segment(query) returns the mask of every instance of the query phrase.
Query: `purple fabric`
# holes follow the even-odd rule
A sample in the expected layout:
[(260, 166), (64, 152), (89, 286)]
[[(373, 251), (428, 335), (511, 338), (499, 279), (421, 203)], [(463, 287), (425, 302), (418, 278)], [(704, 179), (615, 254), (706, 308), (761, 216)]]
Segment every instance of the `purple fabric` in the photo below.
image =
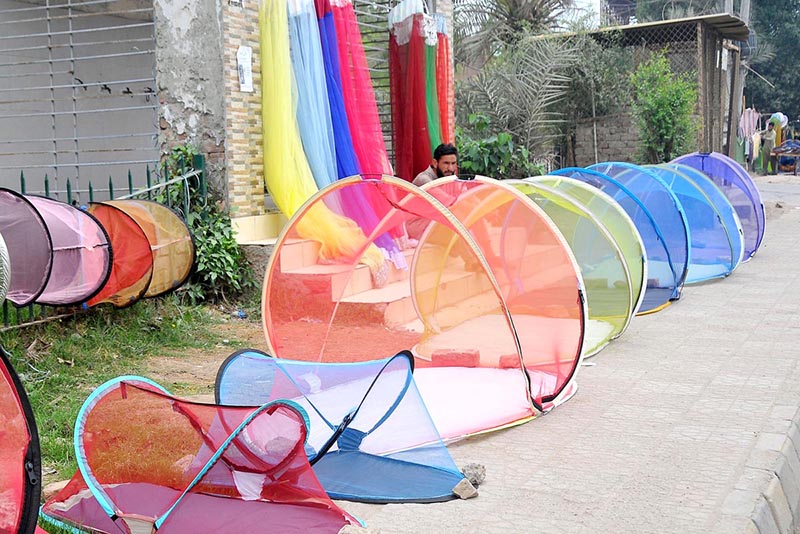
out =
[(107, 234), (100, 224), (89, 214), (65, 203), (43, 197), (26, 196), (45, 221), (52, 240), (53, 258), (52, 270), (44, 290), (36, 300), (38, 304), (55, 305), (71, 305), (85, 302), (100, 290), (108, 278), (111, 267), (111, 251)]
[(48, 280), (52, 266), (52, 250), (51, 239), (44, 220), (35, 208), (26, 198), (11, 190), (0, 188), (0, 231), (5, 241), (8, 250), (11, 269), (10, 283), (6, 298), (16, 306), (21, 307), (33, 302), (43, 291)]

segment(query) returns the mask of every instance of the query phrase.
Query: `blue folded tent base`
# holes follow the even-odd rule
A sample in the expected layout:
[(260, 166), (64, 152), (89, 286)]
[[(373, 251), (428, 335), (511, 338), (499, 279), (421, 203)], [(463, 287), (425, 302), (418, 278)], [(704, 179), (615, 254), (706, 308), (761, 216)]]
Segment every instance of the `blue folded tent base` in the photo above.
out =
[(320, 363), (277, 359), (254, 348), (233, 353), (222, 365), (217, 376), (215, 390), (217, 402), (224, 405), (248, 406), (261, 404), (266, 399), (289, 399), (304, 407), (310, 418), (310, 432), (306, 451), (315, 473), (323, 487), (332, 498), (371, 503), (438, 502), (475, 495), (475, 490), (458, 469), (436, 430), (413, 379), (413, 357), (407, 350), (387, 359), (355, 363)]

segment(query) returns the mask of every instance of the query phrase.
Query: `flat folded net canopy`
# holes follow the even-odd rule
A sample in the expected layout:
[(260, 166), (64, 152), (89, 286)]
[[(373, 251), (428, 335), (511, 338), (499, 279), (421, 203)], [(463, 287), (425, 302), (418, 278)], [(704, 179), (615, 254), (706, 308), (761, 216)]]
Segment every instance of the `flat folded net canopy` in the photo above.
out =
[[(354, 177), (340, 180), (312, 196), (284, 228), (268, 264), (263, 293), (262, 316), (270, 354), (286, 359), (329, 362), (358, 362), (411, 349), (417, 360), (415, 378), (427, 406), (443, 438), (454, 438), (527, 420), (534, 415), (527, 374), (522, 370), (519, 340), (502, 293), (490, 267), (468, 230), (434, 197), (400, 179), (387, 176), (375, 181)], [(363, 194), (374, 200), (371, 204), (377, 224), (347, 248), (355, 252), (348, 256), (331, 256), (326, 243), (302, 238), (305, 223), (324, 224), (326, 214), (352, 194)], [(411, 267), (403, 270), (388, 262), (382, 277), (374, 277), (359, 258), (379, 235), (399, 229), (409, 231), (411, 247), (403, 251)], [(470, 339), (482, 339), (480, 350), (464, 344), (465, 325), (469, 328)], [(463, 395), (465, 391), (481, 391), (483, 395)], [(564, 364), (562, 378), (573, 361)], [(422, 238), (423, 232), (436, 238)], [(563, 343), (575, 345), (571, 338)], [(547, 391), (556, 391), (553, 383)]]
[(191, 273), (195, 257), (195, 249), (189, 229), (184, 221), (172, 210), (166, 206), (152, 201), (126, 199), (124, 200), (114, 200), (103, 202), (121, 210), (134, 219), (144, 232), (150, 244), (153, 264), (151, 280), (144, 296), (153, 297), (173, 291), (185, 283)]
[[(583, 347), (586, 315), (583, 294), (583, 281), (569, 246), (556, 225), (540, 207), (520, 190), (493, 179), (478, 176), (470, 181), (445, 176), (422, 187), (448, 208), (468, 230), (487, 260), (514, 321), (520, 340), (524, 365), (530, 378), (532, 395), (538, 402), (552, 402), (564, 391), (576, 371)], [(471, 304), (453, 306), (434, 291), (414, 291), (413, 298), (420, 317), (430, 330), (449, 328), (449, 339), (442, 336), (428, 340), (422, 351), (431, 354), (442, 348), (451, 350), (456, 347), (463, 352), (477, 351), (481, 367), (501, 368), (516, 362), (494, 350), (492, 336), (485, 336), (485, 327), (495, 323), (498, 329), (505, 318), (499, 313), (485, 314), (478, 318), (469, 318)], [(414, 274), (440, 271), (443, 275), (450, 270), (439, 257), (419, 256), (414, 263)], [(442, 226), (429, 226), (420, 238), (421, 244), (450, 244)], [(439, 346), (445, 339), (449, 345)], [(414, 289), (428, 287), (415, 285)]]
[(99, 533), (158, 533), (285, 532), (319, 532), (336, 533), (346, 524), (360, 524), (330, 500), (315, 477), (304, 451), (307, 429), (305, 412), (295, 403), (277, 401), (257, 407), (228, 407), (195, 403), (171, 397), (160, 386), (139, 377), (121, 377), (100, 386), (86, 401), (78, 414), (75, 431), (75, 447), (79, 470), (66, 487), (42, 506), (43, 519), (72, 531)]
[(52, 267), (47, 283), (41, 294), (36, 299), (36, 303), (47, 305), (72, 305), (84, 302), (97, 293), (105, 283), (110, 273), (112, 252), (109, 245), (108, 235), (98, 221), (91, 215), (68, 204), (48, 198), (36, 196), (26, 196), (45, 221), (51, 238), (53, 254)]
[(108, 280), (99, 292), (86, 303), (91, 307), (103, 303), (108, 303), (121, 308), (131, 305), (144, 296), (150, 284), (153, 270), (153, 256), (148, 238), (137, 222), (121, 209), (106, 203), (90, 203), (88, 210), (102, 225), (108, 234), (113, 252), (112, 265)]
[(634, 223), (625, 211), (616, 201), (601, 190), (579, 180), (564, 176), (544, 175), (525, 179), (524, 181), (548, 186), (566, 195), (591, 212), (593, 216), (597, 218), (611, 235), (622, 253), (630, 276), (633, 304), (632, 313), (636, 314), (641, 306), (644, 296), (647, 277), (647, 262), (645, 246)]
[(32, 534), (36, 528), (41, 489), (41, 463), (38, 436), (32, 411), (23, 387), (11, 364), (9, 354), (0, 346), (0, 534)]
[(589, 209), (569, 195), (540, 183), (513, 180), (504, 182), (516, 188), (543, 209), (547, 215), (557, 226), (569, 245), (580, 268), (586, 292), (588, 318), (584, 343), (584, 356), (594, 355), (624, 331), (629, 324), (636, 304), (629, 270), (623, 253), (613, 236)]
[[(689, 240), (683, 216), (676, 197), (657, 176), (636, 166), (629, 167), (625, 164), (601, 164), (588, 169), (561, 169), (551, 174), (564, 175), (581, 180), (602, 190), (618, 202), (634, 222), (645, 245), (647, 255), (648, 273), (645, 295), (639, 313), (655, 312), (667, 306), (671, 301), (679, 298), (688, 267)], [(622, 181), (602, 172), (604, 170), (620, 176)]]
[[(738, 246), (739, 236), (735, 236), (738, 243), (734, 243), (722, 217), (712, 200), (700, 186), (685, 173), (673, 167), (659, 165), (646, 167), (660, 177), (670, 188), (680, 201), (690, 228), (691, 242), (690, 262), (686, 280), (687, 284), (725, 277), (732, 273), (740, 261), (742, 249)], [(683, 169), (692, 169), (684, 165)]]
[(734, 207), (739, 218), (744, 232), (745, 244), (744, 261), (748, 261), (757, 251), (763, 239), (765, 230), (765, 213), (763, 203), (758, 189), (749, 174), (734, 160), (718, 152), (704, 153), (695, 152), (691, 154), (686, 154), (675, 159), (670, 163), (678, 163), (692, 167), (706, 174), (723, 192)]
[(50, 235), (44, 220), (34, 206), (22, 195), (8, 189), (0, 188), (0, 232), (5, 240), (9, 256), (11, 268), (9, 286), (6, 298), (16, 306), (21, 307), (31, 303), (41, 294), (47, 283), (52, 266), (53, 253)]
[(253, 406), (279, 399), (293, 400), (304, 408), (310, 419), (308, 442), (306, 452), (320, 482), (331, 498), (376, 503), (405, 502), (438, 502), (457, 498), (453, 488), (466, 482), (442, 442), (412, 377), (413, 357), (408, 351), (386, 359), (355, 363), (318, 363), (277, 359), (252, 348), (233, 353), (221, 366), (217, 376), (215, 390), (217, 403), (226, 405)]

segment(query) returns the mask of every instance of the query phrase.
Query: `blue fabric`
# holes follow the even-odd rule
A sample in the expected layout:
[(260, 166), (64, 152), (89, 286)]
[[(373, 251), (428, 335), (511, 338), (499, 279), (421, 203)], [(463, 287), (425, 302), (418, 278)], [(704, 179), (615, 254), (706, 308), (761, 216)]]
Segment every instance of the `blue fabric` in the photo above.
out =
[[(273, 358), (257, 350), (248, 349), (233, 354), (221, 367), (216, 380), (216, 402), (226, 405), (258, 405), (276, 398), (287, 398), (296, 401), (311, 416), (307, 452), (312, 459), (315, 472), (324, 488), (332, 497), (364, 502), (430, 502), (453, 499), (452, 489), (463, 477), (443, 444), (420, 395), (412, 376), (412, 357), (406, 352), (387, 359), (355, 363), (312, 363)], [(348, 425), (340, 424), (350, 418)]]
[[(650, 207), (643, 202), (636, 193), (627, 188), (624, 184), (597, 170), (578, 168), (564, 168), (549, 173), (558, 176), (567, 176), (581, 181), (600, 189), (616, 201), (630, 217), (639, 233), (644, 244), (647, 261), (648, 278), (643, 299), (639, 311), (643, 313), (661, 308), (671, 300), (678, 299), (686, 270), (685, 260), (679, 267), (672, 258), (668, 240), (655, 217), (650, 211)], [(683, 243), (688, 250), (688, 240)], [(685, 250), (681, 255), (685, 258), (687, 254)]]
[[(694, 283), (729, 276), (738, 263), (738, 257), (734, 257), (734, 245), (722, 218), (711, 199), (687, 175), (676, 169), (666, 166), (647, 166), (646, 168), (654, 173), (665, 182), (680, 201), (690, 228), (691, 242), (691, 258), (686, 283)], [(684, 167), (695, 172), (692, 168)]]
[(289, 15), (290, 53), (297, 94), (297, 104), (296, 115), (303, 147), (317, 185), (320, 190), (338, 179), (337, 172), (333, 127), (330, 119), (331, 113), (326, 91), (325, 71), (316, 14), (312, 3), (305, 3), (301, 8), (301, 12)]
[(740, 219), (745, 239), (745, 261), (749, 260), (757, 251), (763, 240), (765, 228), (765, 213), (760, 194), (752, 179), (738, 163), (724, 155), (712, 151), (712, 153), (692, 153), (674, 159), (671, 163), (678, 163), (690, 166), (706, 174), (725, 195), (734, 207)]

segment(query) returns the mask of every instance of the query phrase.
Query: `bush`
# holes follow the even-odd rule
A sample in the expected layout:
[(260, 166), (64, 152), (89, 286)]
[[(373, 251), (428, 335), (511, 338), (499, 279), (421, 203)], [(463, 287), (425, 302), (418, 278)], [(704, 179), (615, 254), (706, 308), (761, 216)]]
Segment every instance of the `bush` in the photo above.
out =
[(639, 66), (630, 77), (633, 93), (633, 112), (640, 133), (641, 145), (640, 162), (654, 164), (667, 162), (680, 155), (686, 153), (696, 140), (697, 126), (693, 116), (697, 98), (697, 89), (691, 72), (678, 75), (673, 73), (664, 51), (661, 51)]
[(459, 154), (459, 173), (466, 175), (482, 175), (499, 179), (514, 178), (521, 178), (543, 174), (543, 167), (531, 161), (531, 156), (527, 147), (514, 144), (511, 134), (506, 132), (490, 133), (490, 122), (486, 116), (479, 114), (469, 114), (470, 133), (459, 127), (456, 132)]
[[(253, 273), (234, 237), (231, 220), (228, 214), (218, 208), (210, 193), (203, 196), (199, 181), (194, 181), (188, 189), (189, 198), (183, 183), (174, 183), (159, 194), (158, 201), (175, 206), (185, 220), (193, 236), (196, 252), (195, 267), (184, 293), (193, 305), (206, 300), (214, 302), (241, 295), (247, 290), (255, 286)], [(170, 174), (174, 177), (193, 170), (192, 163), (194, 158), (198, 153), (196, 149), (189, 145), (174, 147), (166, 161)], [(188, 199), (188, 212), (186, 207)]]

